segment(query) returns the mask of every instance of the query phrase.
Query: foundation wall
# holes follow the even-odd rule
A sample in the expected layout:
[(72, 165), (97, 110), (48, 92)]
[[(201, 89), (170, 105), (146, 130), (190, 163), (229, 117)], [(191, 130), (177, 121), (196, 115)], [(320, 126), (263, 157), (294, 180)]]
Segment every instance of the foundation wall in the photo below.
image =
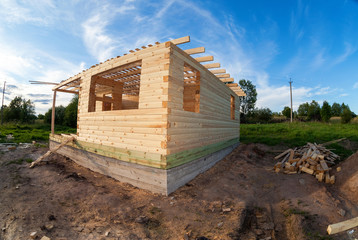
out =
[[(206, 171), (231, 152), (238, 144), (235, 144), (213, 153), (177, 167), (172, 168), (168, 170), (139, 165), (139, 164), (121, 161), (113, 158), (100, 155), (73, 147), (67, 145), (59, 149), (58, 153), (70, 158), (78, 164), (97, 172), (106, 175), (123, 182), (129, 183), (137, 187), (148, 190), (152, 192), (168, 195), (177, 189), (196, 177), (197, 175)], [(59, 143), (50, 139), (50, 149), (56, 147)]]

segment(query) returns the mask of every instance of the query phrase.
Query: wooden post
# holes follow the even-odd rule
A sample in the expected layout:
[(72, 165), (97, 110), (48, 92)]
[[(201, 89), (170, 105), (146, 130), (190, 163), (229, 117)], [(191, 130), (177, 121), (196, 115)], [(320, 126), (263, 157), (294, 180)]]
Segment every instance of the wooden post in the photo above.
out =
[(54, 134), (55, 132), (55, 111), (56, 95), (56, 90), (54, 91), (53, 100), (52, 110), (51, 125), (51, 134)]

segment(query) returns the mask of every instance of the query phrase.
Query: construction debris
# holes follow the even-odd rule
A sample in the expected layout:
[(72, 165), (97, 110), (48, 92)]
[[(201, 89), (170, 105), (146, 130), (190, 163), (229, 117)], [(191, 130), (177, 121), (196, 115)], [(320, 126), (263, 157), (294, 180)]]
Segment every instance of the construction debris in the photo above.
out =
[(304, 146), (299, 148), (291, 149), (287, 150), (275, 157), (275, 160), (279, 160), (274, 167), (275, 172), (283, 172), (287, 174), (292, 174), (304, 172), (311, 175), (315, 176), (319, 182), (323, 182), (333, 184), (335, 183), (335, 176), (330, 174), (331, 168), (340, 157), (324, 147), (315, 143), (308, 143)]

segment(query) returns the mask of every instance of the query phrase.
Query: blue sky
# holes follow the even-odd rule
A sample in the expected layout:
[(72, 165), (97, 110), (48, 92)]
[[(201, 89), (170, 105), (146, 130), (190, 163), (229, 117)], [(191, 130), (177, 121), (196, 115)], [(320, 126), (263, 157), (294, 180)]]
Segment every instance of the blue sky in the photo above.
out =
[[(331, 104), (335, 102), (349, 104), (352, 111), (358, 112), (358, 0), (336, 0), (326, 1), (320, 0), (304, 1), (284, 0), (268, 1), (264, 0), (242, 1), (198, 1), (171, 0), (159, 1), (139, 0), (107, 1), (75, 0), (71, 1), (37, 0), (32, 1), (0, 0), (0, 86), (6, 79), (8, 86), (5, 104), (15, 96), (20, 95), (35, 102), (36, 113), (43, 113), (51, 107), (52, 91), (50, 85), (30, 85), (28, 80), (59, 82), (99, 62), (125, 53), (138, 47), (190, 35), (191, 43), (180, 46), (185, 49), (202, 46), (206, 47), (206, 53), (201, 55), (211, 55), (234, 77), (236, 82), (243, 78), (251, 80), (257, 86), (258, 96), (257, 107), (268, 107), (274, 111), (280, 111), (289, 104), (289, 79), (292, 78), (294, 110), (303, 102), (315, 100), (321, 104), (325, 99)], [(59, 94), (57, 103), (66, 105), (72, 96), (68, 94)]]

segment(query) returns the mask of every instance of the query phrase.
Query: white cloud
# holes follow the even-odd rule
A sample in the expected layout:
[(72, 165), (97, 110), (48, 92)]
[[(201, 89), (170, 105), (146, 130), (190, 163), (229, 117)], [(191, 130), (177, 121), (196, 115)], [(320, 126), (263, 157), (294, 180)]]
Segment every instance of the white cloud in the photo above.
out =
[(165, 13), (173, 4), (176, 0), (169, 0), (171, 1), (166, 1), (163, 7), (159, 10), (155, 16), (157, 18), (161, 18)]
[(103, 61), (107, 59), (111, 56), (113, 51), (116, 47), (115, 46), (115, 41), (105, 33), (105, 29), (108, 24), (108, 22), (103, 19), (99, 13), (86, 21), (82, 25), (84, 30), (84, 34), (83, 38), (86, 46), (91, 54), (96, 57), (99, 62)]
[(104, 5), (97, 10), (94, 10), (90, 15), (91, 17), (87, 19), (82, 23), (83, 33), (82, 37), (85, 44), (90, 53), (99, 61), (101, 62), (113, 56), (114, 50), (118, 48), (119, 44), (119, 38), (115, 40), (115, 37), (110, 35), (107, 29), (116, 15), (123, 15), (136, 8), (132, 5), (126, 5), (126, 3), (130, 3), (134, 1), (127, 1), (122, 5), (120, 7), (116, 7), (109, 4)]
[[(265, 107), (269, 107), (272, 111), (281, 111), (286, 106), (290, 106), (290, 90), (289, 86), (267, 86), (264, 88), (258, 87), (257, 90), (258, 94), (257, 107), (261, 108)], [(312, 88), (299, 87), (301, 88), (293, 88), (293, 110), (297, 110), (299, 105), (310, 100), (312, 96)]]
[(316, 69), (320, 67), (324, 64), (326, 60), (324, 56), (325, 53), (325, 49), (321, 49), (315, 56), (313, 59), (313, 60), (311, 64), (312, 68)]
[(52, 1), (44, 0), (24, 2), (21, 2), (21, 4), (14, 0), (2, 0), (0, 3), (0, 15), (4, 17), (1, 19), (9, 23), (13, 23), (17, 24), (22, 23), (31, 23), (39, 25), (46, 25), (50, 23), (53, 15), (51, 14), (55, 7)]
[(346, 59), (357, 51), (357, 48), (353, 47), (350, 43), (346, 42), (344, 43), (345, 47), (344, 52), (333, 61), (333, 65), (334, 65), (344, 62)]
[[(6, 89), (7, 97), (4, 104), (9, 104), (10, 100), (17, 96), (21, 96), (27, 99), (31, 99), (35, 105), (35, 109), (37, 113), (45, 113), (52, 105), (52, 90), (53, 85), (33, 85), (29, 83), (29, 80), (52, 82), (59, 82), (81, 71), (85, 66), (84, 61), (77, 65), (56, 57), (50, 55), (35, 48), (31, 48), (15, 49), (7, 44), (0, 44), (2, 50), (0, 54), (0, 84), (2, 87), (3, 81), (6, 81), (7, 86), (13, 86)], [(60, 94), (57, 98), (57, 105), (67, 105), (72, 96), (69, 94)]]

